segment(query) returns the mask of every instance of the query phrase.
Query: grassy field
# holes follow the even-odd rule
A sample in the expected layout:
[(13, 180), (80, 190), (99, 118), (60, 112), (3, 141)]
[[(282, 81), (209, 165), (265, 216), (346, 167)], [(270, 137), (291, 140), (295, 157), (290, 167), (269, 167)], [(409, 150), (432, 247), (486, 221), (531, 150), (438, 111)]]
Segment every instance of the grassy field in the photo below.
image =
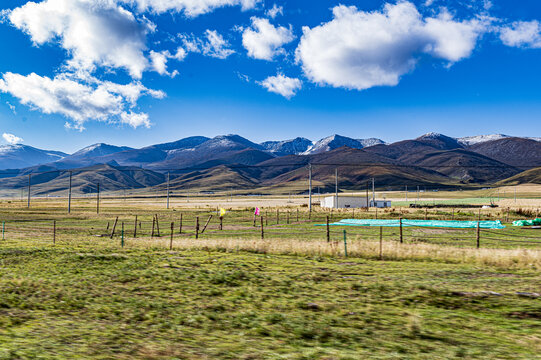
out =
[[(326, 229), (313, 224), (344, 218), (375, 218), (376, 212), (314, 211), (309, 218), (305, 207), (295, 208), (263, 208), (265, 239), (260, 239), (260, 228), (253, 226), (253, 208), (229, 207), (220, 232), (214, 206), (163, 208), (163, 204), (139, 204), (106, 198), (98, 215), (91, 200), (76, 200), (71, 214), (67, 215), (64, 200), (36, 200), (28, 210), (18, 202), (1, 203), (0, 220), (7, 225), (0, 246), (0, 359), (287, 359), (541, 359), (541, 245), (537, 231), (511, 228), (498, 232), (482, 232), (482, 249), (475, 249), (475, 230), (404, 229), (404, 244), (398, 243), (398, 229), (384, 229), (380, 248), (379, 228), (347, 228), (348, 254), (345, 258), (342, 228), (331, 228), (331, 243), (326, 242)], [(414, 210), (404, 208), (378, 212), (378, 218), (451, 218), (467, 220), (478, 219), (477, 209)], [(492, 209), (481, 212), (482, 219), (524, 218), (517, 210)], [(214, 215), (206, 232), (195, 239), (195, 218), (200, 217), (201, 229), (210, 215)], [(153, 215), (160, 218), (161, 236), (150, 237)], [(114, 238), (109, 238), (115, 217), (120, 218)], [(183, 217), (183, 233), (179, 234), (180, 213)], [(170, 222), (175, 223), (172, 243), (170, 235)], [(138, 235), (133, 237), (136, 215)], [(58, 228), (53, 242), (54, 220)], [(121, 238), (121, 222), (126, 230)]]
[(244, 252), (137, 250), (106, 249), (101, 247), (21, 248), (1, 247), (0, 310), (0, 359), (56, 358), (235, 359), (391, 359), (402, 358), (431, 359), (467, 358), (502, 359), (536, 359), (541, 351), (541, 303), (532, 293), (539, 290), (539, 272), (531, 269), (515, 270), (431, 261), (379, 261), (364, 259), (273, 255)]

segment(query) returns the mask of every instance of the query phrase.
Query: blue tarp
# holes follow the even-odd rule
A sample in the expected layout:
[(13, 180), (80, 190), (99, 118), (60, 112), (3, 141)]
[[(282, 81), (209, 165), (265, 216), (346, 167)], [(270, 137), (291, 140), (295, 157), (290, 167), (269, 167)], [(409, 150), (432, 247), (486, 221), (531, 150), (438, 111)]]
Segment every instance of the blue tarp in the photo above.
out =
[[(451, 228), (466, 229), (477, 228), (479, 222), (475, 221), (441, 220), (412, 220), (402, 219), (402, 227), (420, 227), (443, 228)], [(329, 224), (333, 226), (348, 226), (371, 227), (400, 227), (400, 220), (386, 220), (364, 219), (346, 219), (335, 223)], [(480, 221), (479, 225), (481, 229), (505, 229), (506, 227), (498, 220), (494, 221)], [(316, 226), (326, 226), (326, 224), (319, 224)]]

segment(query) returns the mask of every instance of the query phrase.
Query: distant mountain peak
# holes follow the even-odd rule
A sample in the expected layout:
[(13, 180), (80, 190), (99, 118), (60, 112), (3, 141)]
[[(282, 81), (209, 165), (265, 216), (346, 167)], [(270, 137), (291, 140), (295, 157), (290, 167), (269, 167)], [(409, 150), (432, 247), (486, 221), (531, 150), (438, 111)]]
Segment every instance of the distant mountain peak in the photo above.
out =
[(308, 139), (300, 137), (296, 137), (298, 138), (288, 140), (280, 141), (270, 141), (264, 142), (260, 144), (265, 150), (274, 154), (287, 155), (296, 155), (301, 154), (306, 151), (309, 147), (313, 145), (312, 141)]

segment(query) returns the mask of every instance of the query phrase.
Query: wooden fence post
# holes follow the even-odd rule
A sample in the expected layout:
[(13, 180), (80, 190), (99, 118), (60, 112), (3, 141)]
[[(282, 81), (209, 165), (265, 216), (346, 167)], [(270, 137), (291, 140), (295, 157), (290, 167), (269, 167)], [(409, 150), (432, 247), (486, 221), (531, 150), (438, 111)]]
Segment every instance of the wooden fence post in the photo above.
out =
[(54, 220), (53, 223), (53, 245), (55, 245), (56, 241), (56, 220)]
[(160, 233), (159, 222), (158, 214), (154, 215), (156, 216), (156, 225), (157, 237), (161, 237)]
[(155, 233), (155, 216), (153, 216), (152, 225), (151, 238), (153, 238)]
[(296, 212), (296, 221), (299, 222), (299, 210), (297, 207)]
[(276, 214), (276, 223), (278, 226), (279, 222), (279, 210), (277, 207)]
[(170, 241), (170, 250), (174, 249), (173, 248), (173, 243), (174, 227), (174, 222), (171, 222), (171, 226)]
[(121, 247), (124, 248), (124, 222), (121, 222)]
[(116, 227), (118, 221), (118, 217), (117, 216), (113, 225), (112, 231), (110, 236), (111, 240), (114, 236)]
[(477, 225), (476, 238), (477, 248), (478, 250), (480, 247), (480, 223), (478, 220)]
[(219, 219), (219, 230), (222, 231), (223, 229), (223, 216), (220, 216)]
[(287, 216), (287, 223), (289, 226), (290, 222), (290, 213), (288, 209)]
[(264, 224), (263, 217), (260, 218), (261, 228), (261, 238), (263, 241), (264, 237)]
[(196, 217), (196, 227), (195, 232), (196, 230), (195, 237), (197, 240), (199, 237), (199, 217)]
[(138, 221), (138, 217), (136, 214), (135, 218), (134, 227), (134, 238), (138, 237), (137, 236), (137, 227)]
[(329, 220), (329, 216), (326, 216), (326, 233), (327, 241), (329, 244), (330, 240), (330, 229)]
[(182, 234), (183, 220), (183, 215), (181, 212), (179, 222), (180, 223), (179, 226), (179, 234)]
[(214, 215), (210, 215), (205, 225), (204, 226), (204, 227), (201, 232), (201, 234), (203, 234), (207, 228), (207, 227), (209, 224), (213, 216)]

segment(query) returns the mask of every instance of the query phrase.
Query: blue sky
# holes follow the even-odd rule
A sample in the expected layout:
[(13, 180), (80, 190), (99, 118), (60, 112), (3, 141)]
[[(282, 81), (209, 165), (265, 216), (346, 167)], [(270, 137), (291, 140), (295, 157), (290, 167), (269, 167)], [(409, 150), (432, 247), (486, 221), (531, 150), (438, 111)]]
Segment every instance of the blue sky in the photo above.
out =
[(234, 132), (255, 141), (280, 140), (301, 136), (315, 140), (335, 133), (356, 138), (377, 137), (389, 142), (414, 137), (433, 131), (457, 137), (472, 135), (498, 133), (521, 136), (541, 136), (541, 2), (533, 0), (517, 2), (508, 0), (450, 1), (303, 1), (211, 0), (52, 0), (38, 1), (4, 0), (0, 33), (3, 50), (0, 59), (0, 131), (23, 139), (27, 145), (71, 152), (92, 143), (103, 142), (136, 147), (175, 140), (192, 135), (212, 136)]

